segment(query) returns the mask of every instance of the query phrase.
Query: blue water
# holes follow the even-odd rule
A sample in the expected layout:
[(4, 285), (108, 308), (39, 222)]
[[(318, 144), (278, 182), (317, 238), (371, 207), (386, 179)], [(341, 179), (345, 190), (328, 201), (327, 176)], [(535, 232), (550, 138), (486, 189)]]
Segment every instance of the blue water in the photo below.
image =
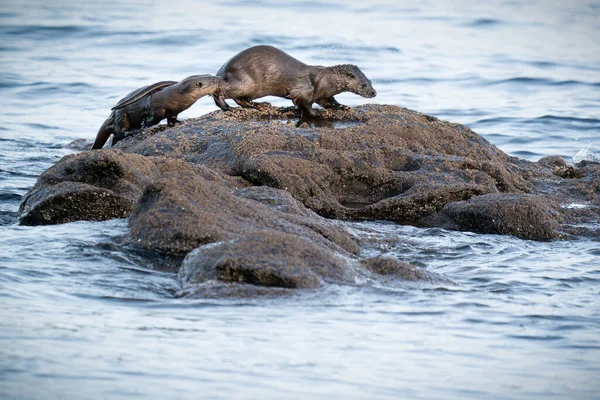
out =
[[(178, 80), (192, 74), (213, 73), (233, 54), (253, 44), (274, 44), (306, 62), (316, 64), (356, 63), (372, 79), (379, 96), (367, 100), (348, 93), (338, 97), (343, 104), (356, 105), (368, 102), (396, 104), (469, 126), (507, 153), (534, 161), (555, 153), (568, 159), (591, 142), (590, 151), (600, 154), (600, 1), (310, 1), (292, 2), (260, 1), (157, 1), (55, 2), (6, 0), (0, 3), (0, 230), (0, 398), (13, 399), (329, 398), (498, 399), (600, 399), (600, 243), (589, 239), (540, 243), (507, 237), (398, 226), (386, 223), (346, 223), (347, 228), (360, 238), (363, 255), (383, 254), (405, 260), (446, 278), (446, 283), (361, 282), (355, 286), (330, 286), (320, 291), (300, 291), (292, 297), (248, 299), (183, 299), (174, 273), (155, 270), (151, 259), (122, 247), (122, 237), (127, 234), (126, 220), (41, 227), (15, 226), (17, 206), (41, 172), (65, 155), (77, 151), (66, 146), (75, 139), (92, 140), (112, 105), (131, 90), (159, 80)], [(188, 119), (215, 110), (212, 100), (204, 98), (180, 116)], [(268, 99), (279, 105), (290, 105), (283, 99)]]

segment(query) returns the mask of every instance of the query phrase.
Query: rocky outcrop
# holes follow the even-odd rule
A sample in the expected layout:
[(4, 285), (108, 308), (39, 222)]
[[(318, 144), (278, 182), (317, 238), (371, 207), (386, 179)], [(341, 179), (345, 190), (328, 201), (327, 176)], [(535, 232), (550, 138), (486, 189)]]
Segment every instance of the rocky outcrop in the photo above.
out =
[(393, 106), (371, 105), (344, 110), (327, 110), (324, 118), (296, 128), (292, 109), (217, 111), (171, 128), (160, 126), (121, 140), (114, 148), (66, 156), (42, 175), (21, 204), (20, 223), (29, 225), (129, 217), (131, 245), (165, 255), (185, 259), (178, 278), (185, 290), (217, 281), (228, 287), (245, 287), (314, 288), (328, 282), (351, 284), (358, 279), (427, 279), (425, 272), (399, 260), (381, 258), (362, 260), (356, 239), (334, 220), (385, 220), (403, 224), (510, 235), (525, 239), (547, 240), (584, 235), (596, 236), (598, 231), (581, 226), (600, 222), (600, 164), (588, 163), (570, 165), (555, 155), (534, 163), (508, 156), (466, 127)]
[(510, 158), (481, 137), (467, 128), (393, 106), (376, 106), (372, 105), (344, 111), (329, 112), (329, 127), (297, 128), (291, 124), (284, 124), (289, 114), (272, 109), (263, 112), (238, 109), (231, 113), (215, 113), (175, 128), (144, 137), (135, 137), (118, 145), (125, 151), (148, 155), (160, 155), (180, 157), (192, 163), (199, 163), (229, 175), (240, 176), (254, 185), (265, 185), (286, 190), (308, 207), (323, 216), (339, 219), (391, 220), (402, 223), (413, 223), (438, 211), (449, 202), (464, 200), (486, 193), (503, 192), (528, 192), (532, 188), (523, 175), (523, 166), (511, 162)]

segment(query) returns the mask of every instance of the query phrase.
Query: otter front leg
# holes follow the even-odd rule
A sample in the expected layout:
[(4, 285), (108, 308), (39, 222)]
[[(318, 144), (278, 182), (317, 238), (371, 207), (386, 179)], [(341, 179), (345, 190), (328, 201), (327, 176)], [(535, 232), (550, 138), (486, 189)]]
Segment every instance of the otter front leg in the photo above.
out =
[(316, 100), (316, 103), (323, 107), (324, 108), (330, 108), (338, 110), (346, 110), (350, 109), (350, 107), (343, 105), (336, 100), (332, 95), (331, 97), (323, 98)]
[(247, 97), (244, 97), (240, 98), (234, 98), (235, 102), (242, 107), (246, 108), (250, 108), (259, 109), (266, 108), (271, 106), (271, 104), (267, 102), (255, 102), (251, 100)]
[(168, 117), (167, 120), (167, 125), (170, 127), (172, 127), (176, 125), (182, 123), (182, 121), (177, 120), (177, 116), (172, 116), (174, 117)]
[(130, 122), (128, 114), (126, 112), (116, 113), (113, 138), (111, 146), (113, 146), (119, 141), (125, 138), (125, 132), (130, 129)]
[(231, 108), (225, 101), (225, 99), (223, 95), (221, 94), (213, 94), (212, 96), (214, 101), (216, 105), (224, 111), (228, 111), (232, 109)]

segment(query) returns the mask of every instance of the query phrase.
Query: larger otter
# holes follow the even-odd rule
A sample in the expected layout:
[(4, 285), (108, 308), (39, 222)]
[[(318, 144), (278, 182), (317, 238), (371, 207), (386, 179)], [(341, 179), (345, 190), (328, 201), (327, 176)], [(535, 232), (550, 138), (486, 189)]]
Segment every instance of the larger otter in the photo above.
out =
[(221, 67), (216, 75), (225, 79), (221, 90), (212, 95), (217, 105), (223, 110), (230, 110), (229, 105), (225, 102), (225, 98), (232, 98), (239, 106), (257, 108), (268, 105), (270, 103), (256, 103), (251, 100), (270, 95), (291, 99), (298, 108), (300, 113), (300, 120), (310, 117), (320, 116), (320, 111), (312, 108), (314, 102), (325, 108), (339, 108), (343, 107), (333, 96), (346, 91), (352, 92), (366, 98), (376, 97), (376, 92), (373, 88), (371, 82), (356, 65), (339, 65), (328, 67), (312, 66), (305, 64), (273, 46), (260, 45), (249, 48), (234, 56)]
[(193, 75), (178, 82), (172, 81), (162, 81), (136, 90), (130, 93), (122, 99), (114, 106), (108, 119), (103, 123), (98, 132), (92, 149), (101, 149), (110, 136), (114, 133), (113, 144), (124, 138), (126, 131), (141, 129), (158, 124), (162, 119), (167, 118), (168, 125), (172, 126), (179, 122), (176, 115), (192, 106), (197, 100), (203, 96), (215, 93), (219, 90), (222, 78), (209, 75)]

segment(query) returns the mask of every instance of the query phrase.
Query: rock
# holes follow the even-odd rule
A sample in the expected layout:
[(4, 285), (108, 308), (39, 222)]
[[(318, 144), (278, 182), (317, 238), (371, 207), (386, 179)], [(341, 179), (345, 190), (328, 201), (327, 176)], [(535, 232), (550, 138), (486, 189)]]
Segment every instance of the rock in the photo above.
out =
[(358, 254), (359, 250), (355, 241), (342, 227), (315, 214), (311, 215), (303, 211), (291, 213), (277, 210), (278, 204), (291, 203), (287, 193), (267, 189), (273, 199), (276, 193), (282, 193), (281, 198), (266, 202), (272, 205), (236, 195), (241, 193), (225, 188), (216, 182), (205, 179), (200, 174), (187, 171), (178, 171), (164, 174), (147, 187), (136, 208), (130, 217), (129, 222), (133, 243), (137, 246), (164, 254), (182, 256), (200, 246), (211, 243), (234, 240), (252, 232), (274, 230), (303, 237), (322, 247), (341, 253)]
[(339, 219), (391, 220), (396, 222), (418, 224), (420, 219), (436, 213), (447, 203), (465, 200), (481, 194), (500, 192), (527, 193), (533, 188), (523, 172), (533, 168), (534, 163), (516, 162), (465, 126), (445, 122), (408, 110), (393, 106), (369, 105), (342, 111), (328, 111), (320, 126), (310, 126), (300, 129), (286, 123), (294, 115), (288, 111), (271, 108), (262, 111), (237, 109), (229, 113), (215, 112), (177, 127), (123, 140), (117, 146), (128, 152), (181, 158), (191, 163), (200, 164), (229, 175), (240, 176), (250, 183), (286, 190), (296, 199), (322, 216)]
[[(148, 184), (160, 193), (164, 179), (201, 179), (202, 187), (211, 184), (211, 190), (197, 189), (207, 198), (198, 203), (204, 207), (207, 221), (222, 223), (216, 216), (221, 215), (226, 226), (234, 226), (236, 210), (232, 205), (240, 204), (244, 223), (251, 220), (252, 208), (248, 204), (259, 203), (286, 216), (286, 229), (300, 226), (354, 254), (358, 252), (355, 242), (348, 236), (322, 224), (314, 213), (326, 218), (350, 220), (385, 220), (405, 224), (510, 234), (540, 240), (558, 237), (573, 224), (595, 223), (600, 217), (598, 164), (588, 162), (569, 167), (560, 156), (546, 157), (535, 163), (508, 156), (465, 126), (447, 122), (409, 110), (387, 105), (366, 105), (344, 110), (325, 110), (324, 118), (308, 122), (304, 128), (295, 128), (293, 108), (256, 110), (237, 108), (230, 112), (216, 111), (171, 128), (160, 126), (145, 130), (118, 142), (115, 149), (68, 156), (44, 173), (25, 198), (20, 209), (21, 223), (60, 223), (79, 219), (98, 220), (129, 215)], [(172, 210), (165, 214), (152, 209), (157, 218), (173, 218), (181, 224), (178, 240), (163, 238), (158, 230), (140, 240), (146, 247), (180, 255), (207, 242), (234, 239), (222, 230), (204, 231), (207, 237), (200, 238), (184, 219)], [(533, 214), (542, 216), (538, 227), (522, 226), (516, 220), (494, 221), (489, 226), (467, 215), (481, 215), (481, 221), (489, 219), (482, 210), (489, 207), (499, 218), (510, 217), (510, 210), (519, 210), (529, 225), (533, 220), (525, 215), (530, 206)], [(188, 204), (183, 194), (168, 190), (175, 204)], [(253, 229), (274, 229), (275, 223), (253, 224)], [(585, 204), (586, 212), (577, 211), (569, 204)], [(186, 182), (179, 182), (188, 194), (194, 192)], [(546, 198), (553, 198), (555, 206), (543, 205)], [(153, 194), (147, 193), (143, 201), (153, 203)], [(220, 213), (219, 205), (228, 203), (226, 214)], [(278, 217), (264, 214), (265, 220)], [(143, 211), (144, 203), (136, 206)]]
[(37, 225), (63, 223), (81, 220), (99, 221), (114, 218), (127, 217), (134, 207), (145, 186), (159, 174), (153, 162), (146, 157), (133, 154), (126, 154), (118, 150), (104, 150), (65, 156), (41, 175), (34, 186), (25, 197), (19, 209), (21, 225)]
[(535, 163), (508, 156), (468, 128), (394, 106), (370, 105), (344, 110), (325, 110), (325, 117), (294, 127), (294, 109), (236, 109), (230, 112), (217, 111), (172, 127), (158, 126), (124, 138), (114, 148), (66, 156), (42, 174), (20, 204), (20, 223), (32, 225), (128, 217), (130, 234), (125, 241), (140, 254), (157, 253), (172, 266), (178, 267), (183, 296), (192, 293), (210, 297), (290, 294), (296, 288), (316, 288), (330, 282), (353, 285), (365, 281), (421, 280), (453, 283), (408, 263), (385, 257), (361, 259), (357, 240), (339, 222), (330, 220), (384, 220), (424, 227), (439, 227), (485, 233), (513, 235), (522, 239), (547, 240), (583, 235), (600, 237), (600, 230), (587, 227), (600, 224), (600, 164), (587, 161), (570, 167), (561, 157), (547, 157)]
[(353, 281), (352, 269), (348, 260), (298, 235), (269, 230), (253, 232), (236, 239), (198, 248), (186, 256), (179, 273), (179, 279), (184, 289), (209, 280), (216, 280), (227, 282), (247, 283), (255, 285), (289, 288), (315, 288), (321, 286), (321, 279), (336, 282), (349, 283)]
[(547, 197), (521, 194), (486, 194), (467, 201), (457, 202), (446, 205), (441, 211), (436, 221), (431, 222), (435, 226), (442, 226), (449, 229), (466, 230), (480, 233), (512, 235), (524, 239), (545, 241), (561, 237), (558, 231), (559, 206)]
[(26, 211), (22, 213), (19, 221), (21, 225), (42, 225), (66, 223), (81, 220), (100, 221), (115, 218), (124, 218), (128, 216), (135, 205), (131, 199), (121, 196), (110, 190), (83, 183), (73, 182), (60, 182), (52, 186), (42, 187), (31, 194), (27, 202)]
[(569, 167), (565, 159), (560, 156), (555, 155), (553, 156), (548, 156), (544, 157), (537, 161), (538, 164), (552, 170), (555, 170), (559, 168), (565, 168)]
[(373, 273), (380, 275), (397, 277), (406, 280), (420, 280), (426, 278), (426, 275), (420, 270), (411, 264), (409, 263), (386, 257), (374, 257), (362, 261), (362, 265)]

